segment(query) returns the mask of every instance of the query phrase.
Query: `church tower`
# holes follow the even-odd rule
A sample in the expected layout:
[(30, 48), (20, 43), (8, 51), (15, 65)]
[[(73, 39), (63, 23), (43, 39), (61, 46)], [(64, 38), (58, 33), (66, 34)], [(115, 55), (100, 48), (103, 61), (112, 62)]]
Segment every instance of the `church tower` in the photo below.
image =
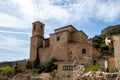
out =
[(44, 26), (46, 26), (42, 23), (38, 21), (37, 21), (33, 23), (32, 24), (32, 35), (31, 39), (30, 52), (30, 60), (33, 61), (36, 59), (37, 54), (40, 54), (38, 52), (38, 48), (41, 47), (43, 47), (44, 31)]

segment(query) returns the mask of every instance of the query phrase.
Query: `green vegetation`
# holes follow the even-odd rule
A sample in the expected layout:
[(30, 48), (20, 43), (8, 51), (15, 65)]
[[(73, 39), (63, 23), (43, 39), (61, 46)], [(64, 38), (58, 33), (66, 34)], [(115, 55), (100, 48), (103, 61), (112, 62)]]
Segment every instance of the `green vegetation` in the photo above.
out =
[(32, 69), (32, 72), (33, 76), (37, 76), (39, 73), (38, 69)]
[(44, 71), (45, 72), (50, 72), (57, 68), (57, 66), (53, 63), (59, 61), (55, 58), (52, 58), (46, 65)]
[(15, 71), (16, 74), (19, 73), (25, 72), (25, 69), (21, 68), (17, 68)]
[(105, 38), (107, 37), (100, 35), (95, 35), (97, 36), (93, 37), (92, 42), (93, 42), (93, 46), (100, 50), (102, 54), (100, 55), (103, 56), (109, 56), (113, 55), (114, 50), (113, 43), (113, 42), (108, 45), (105, 44)]
[(29, 60), (26, 65), (27, 70), (28, 69), (32, 69), (32, 64)]
[(99, 65), (94, 65), (94, 66), (86, 68), (85, 72), (93, 71), (97, 71), (102, 70), (102, 67)]
[(94, 66), (86, 68), (85, 71), (86, 73), (90, 71), (102, 71), (111, 73), (118, 72), (118, 69), (114, 68), (106, 68), (108, 69), (103, 68), (99, 65), (94, 65)]
[(107, 71), (111, 73), (118, 72), (118, 69), (114, 68), (109, 68), (111, 69), (107, 69), (109, 70)]
[(13, 71), (12, 67), (8, 66), (3, 66), (5, 67), (1, 67), (0, 70), (2, 71), (2, 75), (7, 75), (8, 76), (12, 75), (14, 71)]
[[(51, 58), (51, 60), (47, 63), (45, 64), (47, 65), (44, 65), (40, 64), (39, 60), (39, 56), (37, 56), (37, 57), (33, 64), (33, 69), (36, 71), (33, 71), (33, 74), (45, 72), (51, 72), (58, 67), (54, 64), (54, 63), (58, 61), (56, 58)], [(28, 70), (31, 65), (30, 62), (27, 66), (27, 68)]]

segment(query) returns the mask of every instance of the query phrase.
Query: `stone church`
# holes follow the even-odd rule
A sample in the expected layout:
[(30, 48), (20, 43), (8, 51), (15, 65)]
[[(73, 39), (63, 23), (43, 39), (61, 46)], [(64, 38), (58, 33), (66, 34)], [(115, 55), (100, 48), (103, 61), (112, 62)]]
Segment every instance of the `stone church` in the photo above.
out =
[(37, 21), (32, 24), (32, 35), (31, 39), (30, 54), (30, 60), (33, 61), (35, 60), (37, 56), (39, 56), (40, 62), (43, 64), (47, 62), (52, 58), (56, 58), (60, 61), (70, 61), (79, 60), (84, 61), (84, 63), (88, 65), (92, 65), (94, 61), (92, 60), (94, 59), (100, 55), (99, 51), (97, 51), (94, 47), (89, 44), (88, 36), (82, 31), (77, 30), (74, 26), (70, 25), (53, 30), (56, 32), (50, 34), (50, 37), (48, 38), (44, 38), (44, 32), (45, 24), (44, 24), (41, 22)]

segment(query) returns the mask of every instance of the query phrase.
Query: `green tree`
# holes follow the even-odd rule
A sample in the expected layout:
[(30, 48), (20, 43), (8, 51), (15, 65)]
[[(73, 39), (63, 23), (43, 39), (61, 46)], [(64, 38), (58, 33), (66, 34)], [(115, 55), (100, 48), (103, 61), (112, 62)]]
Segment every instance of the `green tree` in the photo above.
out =
[[(104, 45), (105, 36), (97, 35), (95, 36), (94, 36), (92, 40), (93, 44), (93, 46), (97, 48), (97, 49), (100, 48), (102, 47), (100, 46)], [(101, 44), (102, 44), (103, 45), (101, 45)]]
[(50, 58), (52, 59), (46, 64), (44, 72), (50, 72), (57, 68), (57, 67), (54, 63), (58, 61), (57, 59), (53, 57), (54, 58)]
[(108, 45), (105, 44), (105, 37), (107, 36), (97, 35), (94, 37), (93, 36), (92, 43), (93, 41), (93, 46), (97, 48), (97, 49), (101, 49), (100, 50), (102, 54), (101, 53), (102, 56), (107, 55), (105, 56), (113, 55), (114, 50), (113, 43), (111, 43)]

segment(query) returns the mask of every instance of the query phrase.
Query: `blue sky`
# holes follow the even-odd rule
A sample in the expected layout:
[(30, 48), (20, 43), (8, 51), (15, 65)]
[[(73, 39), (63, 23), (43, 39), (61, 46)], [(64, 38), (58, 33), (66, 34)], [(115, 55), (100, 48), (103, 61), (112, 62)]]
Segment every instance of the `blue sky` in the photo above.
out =
[(120, 24), (120, 0), (1, 0), (0, 3), (0, 62), (3, 61), (11, 61), (16, 60), (27, 59), (29, 58), (30, 44), (31, 31), (32, 26), (32, 22), (38, 21), (38, 20), (44, 23), (45, 25), (45, 37), (49, 37), (49, 34), (54, 32), (54, 29), (68, 25), (72, 24), (73, 26), (79, 30), (83, 30), (89, 37), (90, 38), (96, 35), (99, 35), (102, 29), (103, 29), (108, 26)]

